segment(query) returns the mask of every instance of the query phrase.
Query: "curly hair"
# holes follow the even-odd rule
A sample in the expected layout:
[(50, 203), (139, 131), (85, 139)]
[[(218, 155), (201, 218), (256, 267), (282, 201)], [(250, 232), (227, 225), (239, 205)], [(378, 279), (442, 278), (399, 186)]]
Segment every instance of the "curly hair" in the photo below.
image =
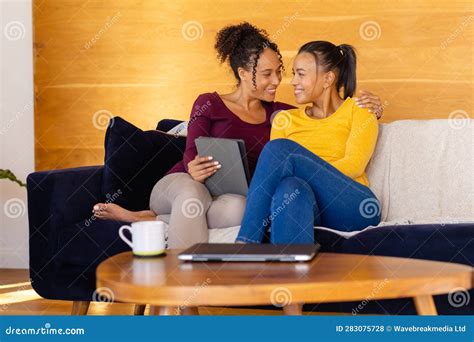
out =
[(276, 52), (279, 58), (281, 66), (284, 71), (282, 56), (276, 44), (270, 40), (266, 31), (255, 26), (247, 22), (244, 22), (237, 25), (230, 25), (223, 28), (217, 33), (215, 47), (218, 59), (221, 63), (228, 62), (239, 85), (241, 80), (238, 74), (238, 68), (241, 67), (247, 70), (252, 69), (252, 83), (256, 89), (256, 67), (261, 54), (265, 48), (269, 48)]

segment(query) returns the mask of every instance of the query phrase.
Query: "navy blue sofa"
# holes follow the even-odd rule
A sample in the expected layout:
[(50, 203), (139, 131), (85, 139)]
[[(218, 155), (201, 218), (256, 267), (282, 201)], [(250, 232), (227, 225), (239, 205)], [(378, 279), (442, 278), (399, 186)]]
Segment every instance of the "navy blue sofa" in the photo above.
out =
[[(118, 229), (124, 222), (93, 220), (91, 216), (91, 207), (99, 201), (106, 201), (101, 190), (104, 169), (103, 165), (70, 169), (36, 172), (29, 175), (27, 180), (30, 250), (30, 276), (34, 290), (44, 298), (77, 301), (92, 301), (96, 284), (95, 271), (99, 263), (111, 256), (130, 249), (118, 236)], [(451, 262), (474, 266), (474, 224), (451, 224), (445, 225), (394, 226), (389, 229), (367, 231), (349, 239), (342, 238), (329, 232), (318, 234), (317, 240), (322, 244), (323, 251), (329, 252), (392, 256)], [(370, 301), (359, 314), (417, 314), (411, 298), (394, 300)], [(474, 290), (470, 290), (468, 295), (472, 299), (462, 306), (450, 305), (447, 295), (436, 296), (435, 301), (439, 314), (450, 314), (465, 315), (474, 314)], [(305, 310), (333, 312), (349, 312), (360, 303), (348, 303), (305, 304)], [(181, 121), (175, 120), (161, 120), (156, 129), (166, 131)]]

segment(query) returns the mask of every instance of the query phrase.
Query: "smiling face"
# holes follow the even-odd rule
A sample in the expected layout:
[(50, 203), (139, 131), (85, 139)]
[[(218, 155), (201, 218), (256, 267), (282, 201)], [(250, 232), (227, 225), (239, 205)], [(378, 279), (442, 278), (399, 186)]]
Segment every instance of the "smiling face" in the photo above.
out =
[(282, 66), (279, 57), (275, 51), (269, 48), (265, 48), (259, 57), (255, 71), (255, 86), (253, 82), (253, 67), (247, 70), (243, 68), (239, 68), (239, 76), (241, 81), (241, 85), (254, 97), (267, 102), (274, 101), (277, 87), (280, 85), (282, 77)]
[(334, 84), (334, 72), (326, 72), (322, 66), (318, 65), (315, 60), (315, 56), (310, 53), (302, 52), (296, 56), (293, 65), (293, 76), (291, 84), (294, 86), (294, 91), (295, 99), (298, 104), (313, 103), (323, 96), (324, 91)]

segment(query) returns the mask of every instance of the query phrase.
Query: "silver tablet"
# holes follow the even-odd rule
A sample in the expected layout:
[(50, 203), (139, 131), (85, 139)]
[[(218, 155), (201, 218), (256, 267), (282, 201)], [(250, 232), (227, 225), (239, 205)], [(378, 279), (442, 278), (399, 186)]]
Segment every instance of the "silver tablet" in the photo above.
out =
[(214, 161), (219, 161), (221, 168), (217, 172), (206, 180), (205, 184), (212, 196), (217, 196), (228, 193), (246, 196), (247, 194), (250, 178), (244, 140), (238, 139), (231, 139), (207, 137), (198, 137), (195, 142), (199, 156), (212, 156)]

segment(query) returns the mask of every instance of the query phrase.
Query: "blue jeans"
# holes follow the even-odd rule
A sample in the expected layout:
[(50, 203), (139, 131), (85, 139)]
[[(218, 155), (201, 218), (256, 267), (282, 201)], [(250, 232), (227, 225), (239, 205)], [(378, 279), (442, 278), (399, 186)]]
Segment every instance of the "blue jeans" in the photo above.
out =
[(370, 225), (377, 225), (380, 221), (380, 204), (376, 197), (369, 188), (355, 181), (342, 173), (330, 164), (297, 143), (287, 139), (275, 139), (266, 144), (259, 158), (248, 192), (245, 212), (237, 240), (252, 243), (261, 243), (265, 232), (271, 225), (270, 242), (274, 244), (298, 244), (314, 243), (314, 224), (342, 231), (351, 231), (360, 230)]

